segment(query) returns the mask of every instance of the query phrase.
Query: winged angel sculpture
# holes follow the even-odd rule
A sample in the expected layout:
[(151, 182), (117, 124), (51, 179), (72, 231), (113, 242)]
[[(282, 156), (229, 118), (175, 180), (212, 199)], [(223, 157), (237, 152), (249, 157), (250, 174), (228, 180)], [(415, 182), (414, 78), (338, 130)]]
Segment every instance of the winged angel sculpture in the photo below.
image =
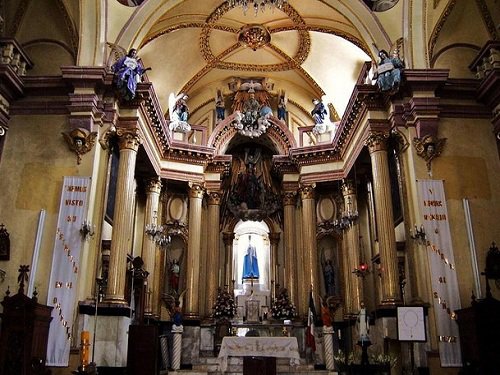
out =
[(181, 93), (177, 96), (173, 93), (170, 93), (169, 98), (169, 112), (170, 118), (169, 127), (173, 132), (187, 133), (191, 131), (191, 127), (188, 122), (189, 114), (189, 108), (187, 104), (188, 95)]
[(134, 99), (136, 95), (137, 83), (142, 82), (142, 75), (152, 68), (144, 68), (138, 57), (136, 48), (131, 48), (127, 53), (125, 49), (119, 45), (107, 42), (107, 43), (111, 48), (110, 56), (112, 56), (117, 60), (111, 65), (111, 69), (114, 74), (113, 80), (113, 84), (120, 98), (126, 101), (129, 101)]
[(313, 133), (317, 135), (321, 135), (327, 133), (327, 132), (331, 133), (331, 139), (334, 135), (336, 130), (337, 123), (333, 123), (330, 119), (330, 115), (328, 107), (329, 106), (324, 103), (328, 104), (329, 100), (325, 94), (321, 99), (313, 99), (314, 109), (310, 112), (314, 120), (315, 124), (314, 128), (312, 129)]

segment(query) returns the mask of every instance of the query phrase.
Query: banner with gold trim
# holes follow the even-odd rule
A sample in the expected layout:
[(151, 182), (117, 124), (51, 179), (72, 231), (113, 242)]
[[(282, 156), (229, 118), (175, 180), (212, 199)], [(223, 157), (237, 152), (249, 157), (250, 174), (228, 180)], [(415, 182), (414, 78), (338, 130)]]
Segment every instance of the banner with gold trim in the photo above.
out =
[(53, 306), (52, 317), (49, 333), (47, 353), (47, 366), (68, 366), (72, 334), (72, 326), (75, 314), (80, 255), (83, 240), (80, 231), (87, 214), (88, 199), (91, 179), (83, 177), (64, 177), (54, 248), (48, 295), (48, 305)]
[(417, 180), (417, 185), (420, 211), (426, 236), (426, 247), (430, 268), (433, 299), (434, 314), (436, 322), (441, 366), (446, 367), (458, 367), (462, 365), (458, 326), (456, 319), (455, 311), (461, 308), (456, 270), (448, 218), (448, 214), (443, 180)]

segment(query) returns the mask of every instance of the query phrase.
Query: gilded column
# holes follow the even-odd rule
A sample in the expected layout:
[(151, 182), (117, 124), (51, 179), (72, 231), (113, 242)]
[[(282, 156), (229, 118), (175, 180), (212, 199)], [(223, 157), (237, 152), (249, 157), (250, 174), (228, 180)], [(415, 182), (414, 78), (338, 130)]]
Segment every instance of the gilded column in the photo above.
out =
[(380, 252), (382, 285), (382, 305), (392, 305), (401, 303), (401, 299), (399, 293), (399, 279), (397, 264), (397, 255), (392, 204), (391, 197), (387, 147), (386, 141), (389, 135), (388, 133), (380, 131), (373, 131), (369, 135), (365, 142), (368, 148), (371, 159), (373, 180), (374, 186), (375, 214)]
[[(350, 292), (346, 307), (346, 313), (350, 315), (354, 315), (358, 313), (363, 296), (362, 293), (362, 278), (355, 276), (352, 272), (353, 270), (358, 268), (360, 263), (359, 234), (359, 225), (356, 219), (349, 228), (346, 229), (345, 235), (348, 264), (348, 268), (346, 269), (350, 285)], [(344, 200), (345, 213), (352, 213), (357, 212), (357, 199), (355, 187), (352, 181), (346, 180), (342, 185), (342, 192)]]
[[(160, 177), (145, 180), (146, 200), (145, 214), (144, 221), (145, 219), (144, 228), (149, 224), (157, 225), (159, 198), (162, 184)], [(144, 262), (144, 268), (149, 274), (147, 281), (147, 292), (149, 297), (151, 297), (150, 291), (153, 287), (155, 278), (159, 277), (158, 273), (159, 269), (155, 269), (156, 244), (153, 237), (144, 234), (142, 248), (142, 258)], [(152, 315), (152, 298), (147, 298), (144, 313), (146, 315)]]
[(271, 259), (272, 274), (274, 274), (273, 278), (276, 282), (281, 284), (279, 278), (280, 280), (280, 269), (279, 271), (280, 266), (278, 260), (278, 247), (280, 239), (280, 233), (270, 233), (269, 236), (270, 241)]
[(295, 250), (296, 250), (294, 238), (294, 234), (295, 222), (294, 218), (295, 212), (296, 192), (285, 192), (283, 196), (284, 222), (284, 252), (285, 272), (283, 284), (288, 289), (290, 300), (296, 304), (297, 290), (296, 270), (297, 268), (295, 262), (296, 257)]
[(314, 302), (318, 306), (319, 297), (318, 266), (317, 246), (316, 235), (316, 206), (315, 201), (314, 186), (310, 185), (301, 187), (302, 213), (303, 243), (304, 261), (302, 266), (304, 271), (304, 280), (301, 297), (305, 303), (302, 306), (304, 310), (298, 312), (304, 316), (307, 312), (309, 299), (308, 299), (310, 288), (312, 287)]
[(219, 192), (210, 192), (208, 195), (208, 222), (207, 245), (208, 252), (206, 261), (207, 263), (207, 279), (206, 302), (206, 307), (205, 311), (211, 312), (217, 296), (217, 289), (224, 280), (222, 278), (222, 271), (219, 263), (220, 255), (219, 243), (220, 241), (220, 231), (219, 227), (220, 217), (220, 206), (221, 196)]
[(225, 265), (223, 271), (224, 271), (223, 275), (225, 281), (225, 285), (229, 285), (229, 290), (233, 291), (234, 287), (233, 279), (235, 279), (235, 274), (236, 270), (234, 268), (234, 264), (232, 254), (232, 249), (234, 237), (234, 233), (229, 233), (225, 232), (224, 234), (223, 232), (224, 251)]
[(186, 309), (186, 318), (199, 319), (199, 306), (198, 291), (200, 287), (199, 283), (200, 269), (201, 220), (202, 212), (202, 201), (204, 193), (203, 187), (197, 184), (191, 184), (189, 192), (189, 233), (188, 238), (186, 283)]
[(120, 153), (115, 201), (113, 228), (110, 255), (109, 271), (105, 302), (119, 304), (127, 304), (124, 297), (125, 289), (127, 252), (131, 250), (132, 243), (133, 225), (131, 218), (133, 216), (133, 206), (135, 190), (134, 183), (135, 166), (138, 148), (142, 141), (137, 129), (130, 129), (118, 128), (116, 133), (118, 137)]

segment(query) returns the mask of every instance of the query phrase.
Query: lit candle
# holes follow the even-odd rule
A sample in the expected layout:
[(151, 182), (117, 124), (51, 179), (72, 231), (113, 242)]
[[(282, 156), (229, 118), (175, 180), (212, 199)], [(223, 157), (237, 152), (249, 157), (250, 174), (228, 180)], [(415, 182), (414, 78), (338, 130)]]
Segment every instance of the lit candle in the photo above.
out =
[(89, 357), (90, 351), (89, 353), (90, 341), (90, 332), (88, 331), (82, 331), (81, 334), (81, 362), (82, 366), (87, 366), (89, 363)]

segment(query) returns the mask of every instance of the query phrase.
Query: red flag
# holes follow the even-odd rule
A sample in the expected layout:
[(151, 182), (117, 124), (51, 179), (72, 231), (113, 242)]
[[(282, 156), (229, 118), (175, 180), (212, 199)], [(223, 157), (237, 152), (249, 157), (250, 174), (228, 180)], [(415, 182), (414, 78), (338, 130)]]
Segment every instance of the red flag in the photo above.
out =
[(316, 350), (315, 340), (314, 333), (314, 324), (316, 317), (316, 313), (312, 291), (311, 290), (309, 299), (308, 320), (306, 334), (306, 346), (311, 348), (313, 352)]

